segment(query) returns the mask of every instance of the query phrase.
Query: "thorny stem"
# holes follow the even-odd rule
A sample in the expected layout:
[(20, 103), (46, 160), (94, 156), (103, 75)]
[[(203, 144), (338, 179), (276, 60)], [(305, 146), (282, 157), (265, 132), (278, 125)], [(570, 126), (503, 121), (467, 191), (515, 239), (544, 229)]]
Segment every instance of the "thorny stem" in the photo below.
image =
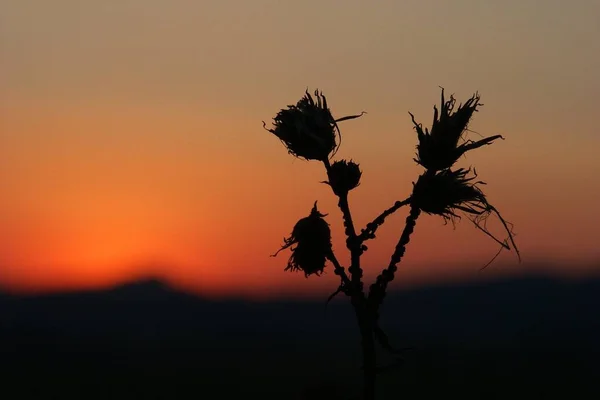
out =
[[(348, 200), (348, 194), (346, 193), (338, 196), (339, 200), (338, 205), (343, 215), (345, 233), (347, 237), (346, 245), (350, 252), (351, 256), (351, 264), (348, 269), (351, 275), (350, 287), (344, 292), (350, 296), (352, 305), (355, 311), (361, 335), (361, 343), (363, 359), (364, 393), (363, 400), (375, 400), (375, 389), (377, 368), (376, 363), (376, 358), (374, 330), (374, 318), (363, 291), (363, 285), (362, 278), (363, 272), (360, 266), (360, 258), (362, 254), (362, 245), (357, 236), (350, 211)], [(323, 160), (329, 179), (330, 177), (331, 166), (328, 160)], [(344, 270), (333, 256), (331, 261), (336, 269)], [(348, 276), (344, 273), (342, 276), (343, 283), (347, 284)]]
[(375, 283), (371, 285), (368, 300), (369, 298), (369, 303), (373, 305), (375, 310), (376, 311), (383, 301), (385, 297), (387, 285), (393, 281), (395, 273), (397, 269), (397, 265), (401, 260), (404, 255), (407, 246), (409, 242), (418, 218), (421, 212), (420, 208), (413, 203), (411, 203), (410, 212), (406, 219), (406, 224), (388, 266), (377, 278)]
[[(351, 264), (348, 269), (351, 275), (351, 280), (353, 288), (357, 293), (362, 294), (363, 292), (363, 287), (362, 278), (363, 272), (360, 265), (361, 246), (356, 233), (351, 214), (348, 201), (348, 194), (346, 193), (339, 196), (338, 206), (342, 212), (343, 216), (345, 231), (346, 237), (347, 235), (346, 245), (351, 254)], [(329, 178), (331, 169), (331, 165), (327, 159), (323, 161)]]
[(350, 280), (347, 275), (344, 268), (339, 262), (335, 256), (335, 255), (332, 250), (327, 257), (332, 263), (334, 267), (335, 274), (340, 276), (342, 283), (347, 286), (350, 287)]
[(362, 229), (361, 234), (357, 236), (361, 244), (366, 241), (370, 239), (374, 239), (376, 231), (385, 221), (388, 216), (392, 214), (405, 205), (409, 205), (411, 201), (411, 197), (410, 197), (402, 201), (396, 201), (394, 205), (381, 213), (380, 215), (371, 222), (367, 224), (365, 229)]
[[(420, 207), (415, 203), (414, 196), (411, 195), (407, 200), (410, 205), (410, 212), (406, 219), (405, 226), (397, 244), (394, 252), (391, 257), (388, 267), (377, 277), (375, 282), (371, 285), (368, 297), (369, 306), (373, 308), (375, 324), (379, 317), (378, 312), (379, 308), (383, 301), (386, 295), (386, 290), (389, 283), (393, 281), (397, 267), (405, 253), (406, 247), (410, 241), (410, 238), (414, 230), (417, 220), (421, 213)], [(435, 171), (427, 170), (424, 174), (425, 176), (435, 174)]]

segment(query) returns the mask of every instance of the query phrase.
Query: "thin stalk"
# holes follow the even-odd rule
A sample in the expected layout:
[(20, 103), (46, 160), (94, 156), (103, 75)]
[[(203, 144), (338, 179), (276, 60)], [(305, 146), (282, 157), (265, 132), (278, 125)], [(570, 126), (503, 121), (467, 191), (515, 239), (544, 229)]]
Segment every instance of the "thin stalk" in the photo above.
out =
[(329, 255), (327, 257), (332, 263), (334, 267), (334, 272), (335, 274), (340, 276), (342, 283), (342, 284), (347, 285), (348, 289), (351, 285), (351, 282), (349, 278), (346, 273), (344, 267), (339, 263), (332, 250)]
[[(358, 239), (352, 218), (348, 201), (348, 194), (347, 193), (337, 196), (339, 197), (338, 206), (342, 212), (346, 237), (347, 235), (346, 245), (351, 254), (351, 261), (350, 266), (348, 269), (351, 275), (351, 281), (354, 289), (359, 293), (363, 294), (363, 287), (362, 278), (363, 272), (360, 265), (361, 245)], [(331, 167), (328, 159), (323, 161), (329, 178)]]
[(376, 356), (373, 331), (371, 321), (368, 314), (364, 314), (355, 308), (357, 315), (361, 336), (361, 340), (363, 359), (363, 379), (364, 383), (363, 392), (363, 400), (375, 400), (376, 377), (377, 373)]
[(358, 237), (361, 244), (366, 241), (370, 239), (374, 239), (376, 231), (385, 221), (388, 216), (394, 213), (402, 207), (406, 205), (409, 205), (411, 201), (411, 197), (410, 197), (402, 201), (396, 201), (393, 206), (389, 208), (384, 211), (377, 217), (371, 222), (367, 224), (365, 229), (362, 229), (361, 233)]
[(368, 295), (369, 301), (374, 307), (376, 311), (385, 297), (387, 287), (389, 283), (393, 281), (397, 267), (405, 253), (407, 246), (409, 242), (418, 218), (421, 212), (420, 208), (413, 203), (411, 203), (410, 212), (406, 219), (406, 224), (388, 266), (377, 278), (375, 283), (371, 286), (369, 296)]
[[(346, 245), (351, 255), (351, 264), (348, 270), (351, 275), (350, 286), (346, 294), (350, 296), (360, 330), (363, 361), (364, 393), (363, 400), (375, 400), (375, 389), (377, 368), (376, 363), (376, 355), (374, 339), (374, 316), (369, 306), (364, 293), (362, 279), (363, 272), (360, 265), (360, 259), (362, 252), (361, 247), (362, 243), (359, 240), (353, 222), (348, 201), (348, 194), (337, 195), (339, 199), (338, 206), (342, 212), (346, 237), (347, 235)], [(333, 256), (331, 260), (336, 270), (342, 272), (343, 268)], [(323, 161), (327, 172), (328, 178), (331, 179), (330, 174), (331, 166), (328, 160)], [(344, 284), (348, 278), (345, 272), (341, 275)]]

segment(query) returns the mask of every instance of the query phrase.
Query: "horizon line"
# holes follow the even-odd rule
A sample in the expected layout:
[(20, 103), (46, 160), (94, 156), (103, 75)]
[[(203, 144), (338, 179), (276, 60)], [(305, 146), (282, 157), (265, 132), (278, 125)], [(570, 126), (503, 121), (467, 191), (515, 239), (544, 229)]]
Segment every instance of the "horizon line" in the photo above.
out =
[[(53, 287), (40, 285), (31, 286), (4, 284), (0, 278), (0, 296), (32, 298), (59, 295), (70, 295), (100, 293), (112, 291), (135, 286), (154, 284), (161, 289), (191, 296), (201, 300), (241, 300), (246, 301), (293, 300), (298, 301), (315, 300), (325, 298), (322, 293), (309, 286), (300, 290), (296, 288), (290, 290), (283, 285), (273, 287), (273, 291), (259, 295), (254, 294), (250, 291), (197, 290), (191, 285), (181, 284), (159, 274), (140, 274), (140, 276), (125, 280), (106, 284), (90, 284), (77, 287), (66, 285)], [(432, 280), (415, 282), (390, 289), (389, 294), (404, 292), (413, 292), (423, 290), (448, 287), (473, 286), (506, 282), (511, 281), (544, 280), (560, 283), (593, 281), (600, 280), (600, 262), (591, 262), (586, 264), (598, 264), (598, 269), (585, 274), (567, 274), (562, 271), (530, 270), (519, 272), (513, 270), (502, 274), (471, 276), (463, 274)], [(331, 292), (336, 288), (332, 287)]]

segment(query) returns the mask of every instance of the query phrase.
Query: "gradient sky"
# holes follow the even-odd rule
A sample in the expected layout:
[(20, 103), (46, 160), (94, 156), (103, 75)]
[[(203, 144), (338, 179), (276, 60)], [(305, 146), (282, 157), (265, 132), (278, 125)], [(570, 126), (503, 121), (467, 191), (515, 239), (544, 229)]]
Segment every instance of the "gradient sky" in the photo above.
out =
[[(293, 159), (277, 139), (261, 128), (279, 109), (300, 99), (306, 87), (323, 89), (335, 117), (367, 110), (365, 117), (342, 123), (343, 143), (337, 158), (354, 158), (363, 167), (363, 183), (350, 197), (357, 225), (362, 226), (395, 201), (406, 197), (421, 169), (413, 163), (416, 141), (408, 110), (427, 126), (431, 122), (433, 105), (439, 101), (439, 85), (463, 101), (478, 89), (484, 105), (469, 127), (485, 136), (501, 133), (507, 139), (468, 155), (459, 165), (476, 167), (490, 200), (514, 226), (525, 263), (518, 265), (514, 254), (505, 253), (484, 273), (488, 276), (517, 271), (527, 273), (541, 269), (567, 274), (590, 273), (599, 260), (600, 146), (597, 117), (600, 106), (600, 3), (596, 1), (523, 0), (485, 1), (358, 1), (128, 0), (93, 2), (74, 0), (2, 0), (0, 10), (0, 287), (16, 290), (78, 288), (107, 285), (152, 274), (191, 289), (216, 294), (314, 293), (337, 287), (333, 273), (318, 279), (283, 272), (289, 252), (271, 258), (298, 219), (307, 215), (316, 199), (330, 221), (339, 258), (347, 261), (340, 215), (320, 164)], [(479, 268), (495, 254), (498, 246), (465, 220), (454, 228), (428, 215), (419, 221), (396, 284), (457, 277), (480, 277)], [(368, 278), (373, 278), (388, 261), (407, 214), (405, 209), (387, 222), (365, 257)]]

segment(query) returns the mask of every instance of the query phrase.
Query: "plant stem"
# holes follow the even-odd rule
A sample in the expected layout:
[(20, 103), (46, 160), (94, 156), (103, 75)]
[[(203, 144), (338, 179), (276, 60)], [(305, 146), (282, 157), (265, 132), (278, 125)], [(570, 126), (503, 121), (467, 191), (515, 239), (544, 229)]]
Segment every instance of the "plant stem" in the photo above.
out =
[[(337, 196), (339, 197), (338, 206), (342, 212), (346, 237), (347, 235), (346, 245), (351, 254), (351, 262), (348, 270), (351, 275), (351, 281), (354, 289), (359, 294), (363, 294), (363, 287), (362, 278), (363, 272), (360, 265), (361, 248), (361, 244), (358, 239), (352, 218), (348, 201), (348, 194), (347, 193)], [(323, 160), (329, 179), (331, 167), (329, 160)]]
[[(363, 285), (362, 278), (363, 272), (360, 265), (360, 258), (362, 254), (362, 242), (357, 235), (353, 222), (348, 201), (348, 192), (337, 196), (339, 197), (338, 206), (342, 212), (346, 237), (347, 235), (346, 245), (350, 252), (351, 258), (351, 264), (348, 270), (351, 275), (351, 285), (346, 293), (350, 296), (352, 305), (355, 311), (360, 330), (363, 361), (364, 394), (363, 400), (375, 400), (375, 389), (377, 368), (376, 367), (376, 355), (374, 339), (374, 328), (375, 314), (369, 306), (363, 290)], [(334, 255), (330, 259), (334, 265), (337, 274), (339, 272), (343, 283), (347, 283), (348, 277)], [(331, 180), (330, 174), (331, 166), (328, 160), (323, 161), (327, 172), (328, 178)]]
[(406, 247), (409, 242), (418, 218), (421, 212), (420, 208), (413, 203), (411, 203), (410, 212), (406, 219), (406, 224), (388, 266), (377, 278), (375, 283), (371, 286), (369, 296), (369, 302), (374, 306), (375, 312), (379, 307), (385, 297), (387, 286), (394, 278), (397, 267), (406, 251)]
[(338, 204), (344, 215), (345, 224), (347, 237), (346, 244), (351, 254), (351, 261), (349, 269), (348, 269), (351, 275), (352, 282), (358, 293), (363, 293), (363, 285), (362, 280), (363, 272), (360, 265), (361, 247), (357, 237), (350, 212), (347, 195), (341, 195)]
[(363, 400), (375, 400), (376, 376), (377, 372), (376, 361), (376, 355), (374, 341), (374, 335), (372, 323), (373, 320), (369, 314), (368, 310), (365, 306), (364, 302), (360, 302), (363, 304), (356, 304), (355, 300), (353, 303), (359, 326), (361, 335), (361, 341), (363, 361)]
[(362, 230), (360, 235), (358, 235), (359, 240), (361, 244), (365, 241), (370, 239), (374, 239), (376, 231), (385, 221), (387, 217), (395, 212), (402, 207), (411, 203), (411, 197), (410, 197), (402, 201), (396, 201), (394, 205), (383, 212), (376, 218), (371, 222), (367, 224), (366, 228)]
[(350, 287), (350, 280), (347, 275), (344, 268), (341, 265), (335, 256), (332, 250), (328, 256), (327, 255), (328, 258), (332, 263), (334, 267), (335, 274), (340, 276), (342, 283)]

